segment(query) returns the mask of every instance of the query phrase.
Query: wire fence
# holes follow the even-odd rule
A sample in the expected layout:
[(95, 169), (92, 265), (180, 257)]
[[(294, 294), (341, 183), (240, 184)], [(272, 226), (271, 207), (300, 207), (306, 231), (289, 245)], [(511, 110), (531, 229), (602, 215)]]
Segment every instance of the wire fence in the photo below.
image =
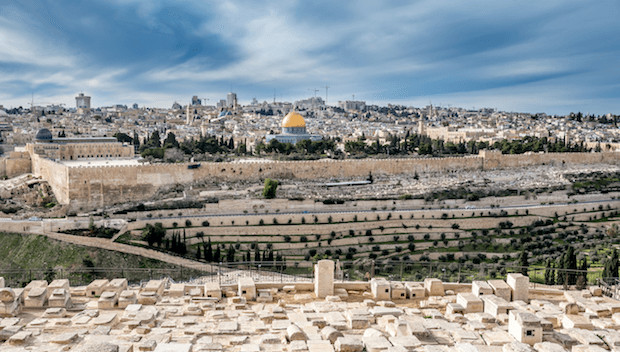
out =
[[(4, 277), (7, 286), (22, 287), (34, 280), (68, 279), (72, 286), (86, 285), (96, 279), (104, 279), (125, 278), (133, 284), (153, 279), (169, 278), (176, 282), (218, 282), (222, 284), (234, 284), (240, 277), (251, 277), (256, 282), (311, 282), (313, 277), (313, 261), (279, 262), (250, 262), (214, 263), (191, 269), (182, 267), (162, 268), (90, 268), (0, 269), (0, 277)], [(530, 282), (568, 287), (574, 287), (599, 284), (602, 278), (602, 270), (593, 269), (588, 271), (538, 267), (531, 266), (527, 267), (486, 263), (477, 264), (450, 262), (452, 263), (414, 261), (366, 260), (364, 261), (336, 261), (335, 279), (339, 281), (362, 281), (377, 277), (382, 277), (394, 281), (421, 281), (429, 277), (437, 278), (445, 282), (469, 283), (476, 280), (505, 279), (508, 273), (523, 273), (530, 277)]]

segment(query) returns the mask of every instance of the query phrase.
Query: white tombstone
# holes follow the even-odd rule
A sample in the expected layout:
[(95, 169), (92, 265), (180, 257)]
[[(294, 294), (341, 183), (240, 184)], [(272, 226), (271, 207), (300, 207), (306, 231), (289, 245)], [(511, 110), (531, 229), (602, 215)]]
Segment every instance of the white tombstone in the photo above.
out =
[(476, 296), (472, 293), (458, 293), (456, 303), (460, 304), (464, 308), (466, 313), (475, 313), (483, 311), (483, 303), (481, 299)]
[(502, 298), (494, 295), (487, 295), (480, 297), (484, 304), (484, 312), (492, 315), (497, 318), (501, 314), (507, 314), (512, 307), (509, 302)]
[(330, 260), (321, 260), (314, 266), (314, 281), (315, 295), (319, 298), (323, 298), (334, 295), (334, 270), (335, 266), (334, 261)]
[(205, 297), (220, 299), (222, 298), (222, 291), (220, 286), (219, 283), (215, 282), (209, 282), (204, 284), (204, 293)]
[(24, 307), (31, 308), (40, 308), (44, 306), (47, 301), (47, 287), (33, 287), (28, 291), (28, 295), (25, 298), (24, 303)]
[(136, 303), (137, 301), (136, 295), (135, 291), (131, 290), (125, 290), (123, 291), (122, 291), (119, 297), (118, 303), (118, 307), (122, 309), (126, 308), (128, 306)]
[(399, 282), (395, 282), (391, 283), (391, 298), (394, 300), (402, 299), (406, 299), (407, 297), (407, 292), (403, 284)]
[(405, 288), (407, 292), (407, 297), (410, 299), (421, 299), (425, 297), (425, 289), (417, 283), (416, 283), (409, 282), (405, 283)]
[(10, 288), (0, 288), (0, 316), (9, 317), (13, 317), (18, 315), (21, 311), (21, 291), (18, 292)]
[(112, 280), (105, 286), (104, 291), (112, 291), (117, 293), (118, 294), (127, 289), (128, 285), (128, 283), (127, 279), (123, 278), (118, 278)]
[(532, 346), (537, 343), (542, 342), (543, 335), (543, 331), (540, 318), (531, 313), (517, 310), (513, 310), (509, 312), (509, 321), (508, 328), (510, 335), (520, 342), (528, 344)]
[(372, 278), (370, 284), (371, 292), (375, 300), (381, 301), (382, 300), (391, 300), (391, 288), (390, 284), (386, 279), (382, 278)]
[(86, 296), (89, 297), (97, 297), (101, 295), (105, 288), (109, 283), (110, 282), (106, 279), (99, 279), (92, 281), (86, 288)]
[(493, 290), (489, 284), (487, 283), (488, 282), (476, 280), (472, 282), (472, 293), (477, 296), (493, 294)]
[(244, 297), (246, 301), (252, 301), (256, 300), (257, 293), (255, 284), (253, 279), (248, 277), (241, 277), (238, 282), (238, 296)]
[[(56, 288), (52, 290), (50, 295), (48, 299), (48, 305), (51, 307), (57, 307), (66, 308), (70, 306), (71, 304), (69, 291), (64, 288)], [(48, 289), (49, 292), (49, 286)]]
[(25, 287), (23, 293), (24, 297), (27, 297), (31, 289), (37, 287), (43, 287), (47, 288), (48, 284), (47, 281), (43, 280), (33, 280)]
[(504, 299), (509, 302), (511, 301), (511, 288), (502, 280), (489, 280), (488, 283), (491, 287), (493, 290), (494, 295), (495, 295)]
[(438, 279), (434, 278), (426, 278), (424, 281), (424, 285), (427, 297), (428, 296), (443, 296), (446, 294), (445, 293), (442, 281)]
[(100, 296), (100, 297), (98, 301), (98, 309), (114, 309), (114, 308), (118, 301), (118, 297), (120, 293), (116, 291), (104, 291)]
[(507, 275), (507, 283), (510, 287), (512, 291), (512, 300), (521, 300), (528, 303), (529, 295), (529, 277), (523, 275), (519, 273), (511, 273)]

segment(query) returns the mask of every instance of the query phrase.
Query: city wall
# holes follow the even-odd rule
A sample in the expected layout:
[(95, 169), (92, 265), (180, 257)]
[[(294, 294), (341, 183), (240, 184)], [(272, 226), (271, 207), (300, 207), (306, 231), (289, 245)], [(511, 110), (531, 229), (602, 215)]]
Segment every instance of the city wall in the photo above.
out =
[(8, 157), (0, 158), (0, 177), (5, 177), (11, 178), (23, 174), (31, 172), (31, 165), (32, 163), (29, 154), (25, 152), (16, 152), (14, 151), (9, 153)]
[(82, 207), (103, 206), (121, 202), (149, 200), (161, 187), (204, 181), (221, 181), (260, 180), (266, 178), (312, 180), (330, 180), (363, 179), (371, 173), (375, 176), (440, 172), (458, 172), (464, 170), (485, 170), (503, 168), (516, 168), (537, 165), (597, 164), (602, 163), (618, 165), (620, 160), (620, 153), (609, 152), (603, 153), (561, 153), (506, 155), (496, 152), (483, 151), (478, 156), (438, 158), (380, 159), (296, 161), (261, 161), (242, 163), (235, 162), (213, 163), (202, 163), (199, 168), (188, 169), (188, 163), (164, 164), (147, 164), (135, 166), (94, 166), (70, 167), (33, 155), (33, 172), (49, 182), (60, 203), (71, 204)]

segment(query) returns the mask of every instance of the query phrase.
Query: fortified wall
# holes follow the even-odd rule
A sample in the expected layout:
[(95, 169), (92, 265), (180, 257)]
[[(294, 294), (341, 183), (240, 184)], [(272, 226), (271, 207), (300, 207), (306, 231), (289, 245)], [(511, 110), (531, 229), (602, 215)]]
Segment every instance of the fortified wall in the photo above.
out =
[(266, 178), (307, 180), (365, 178), (370, 172), (374, 175), (392, 175), (437, 172), (457, 172), (463, 170), (485, 170), (503, 168), (515, 168), (536, 165), (594, 164), (601, 163), (619, 165), (620, 153), (611, 152), (599, 153), (556, 153), (513, 155), (503, 155), (499, 152), (491, 151), (483, 151), (477, 156), (442, 158), (374, 159), (344, 160), (287, 161), (271, 161), (265, 160), (243, 163), (235, 162), (213, 163), (202, 163), (199, 167), (190, 169), (188, 163), (131, 165), (125, 166), (85, 166), (71, 167), (33, 154), (32, 170), (35, 175), (39, 175), (49, 182), (60, 203), (78, 206), (103, 206), (121, 202), (149, 200), (161, 187), (207, 180), (220, 181), (258, 180)]
[(23, 174), (31, 172), (31, 160), (30, 155), (26, 152), (13, 151), (9, 153), (8, 157), (0, 158), (0, 177), (5, 177), (11, 178)]

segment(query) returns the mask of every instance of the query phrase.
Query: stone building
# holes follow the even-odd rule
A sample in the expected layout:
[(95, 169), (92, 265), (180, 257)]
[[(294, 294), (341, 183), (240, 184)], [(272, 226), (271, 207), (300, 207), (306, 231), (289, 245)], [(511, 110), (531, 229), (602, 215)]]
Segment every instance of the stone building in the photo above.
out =
[(42, 157), (60, 161), (65, 160), (95, 159), (116, 158), (130, 158), (134, 156), (134, 148), (119, 142), (113, 137), (96, 137), (74, 138), (53, 138), (52, 134), (49, 130), (44, 128), (38, 131), (36, 135), (34, 144), (28, 144), (26, 148), (30, 154), (36, 154)]
[(269, 142), (274, 139), (282, 143), (290, 143), (295, 144), (302, 140), (318, 141), (322, 139), (321, 135), (308, 134), (306, 130), (306, 123), (303, 117), (299, 113), (292, 111), (286, 115), (281, 124), (282, 130), (282, 134), (270, 134), (266, 136), (266, 141)]

